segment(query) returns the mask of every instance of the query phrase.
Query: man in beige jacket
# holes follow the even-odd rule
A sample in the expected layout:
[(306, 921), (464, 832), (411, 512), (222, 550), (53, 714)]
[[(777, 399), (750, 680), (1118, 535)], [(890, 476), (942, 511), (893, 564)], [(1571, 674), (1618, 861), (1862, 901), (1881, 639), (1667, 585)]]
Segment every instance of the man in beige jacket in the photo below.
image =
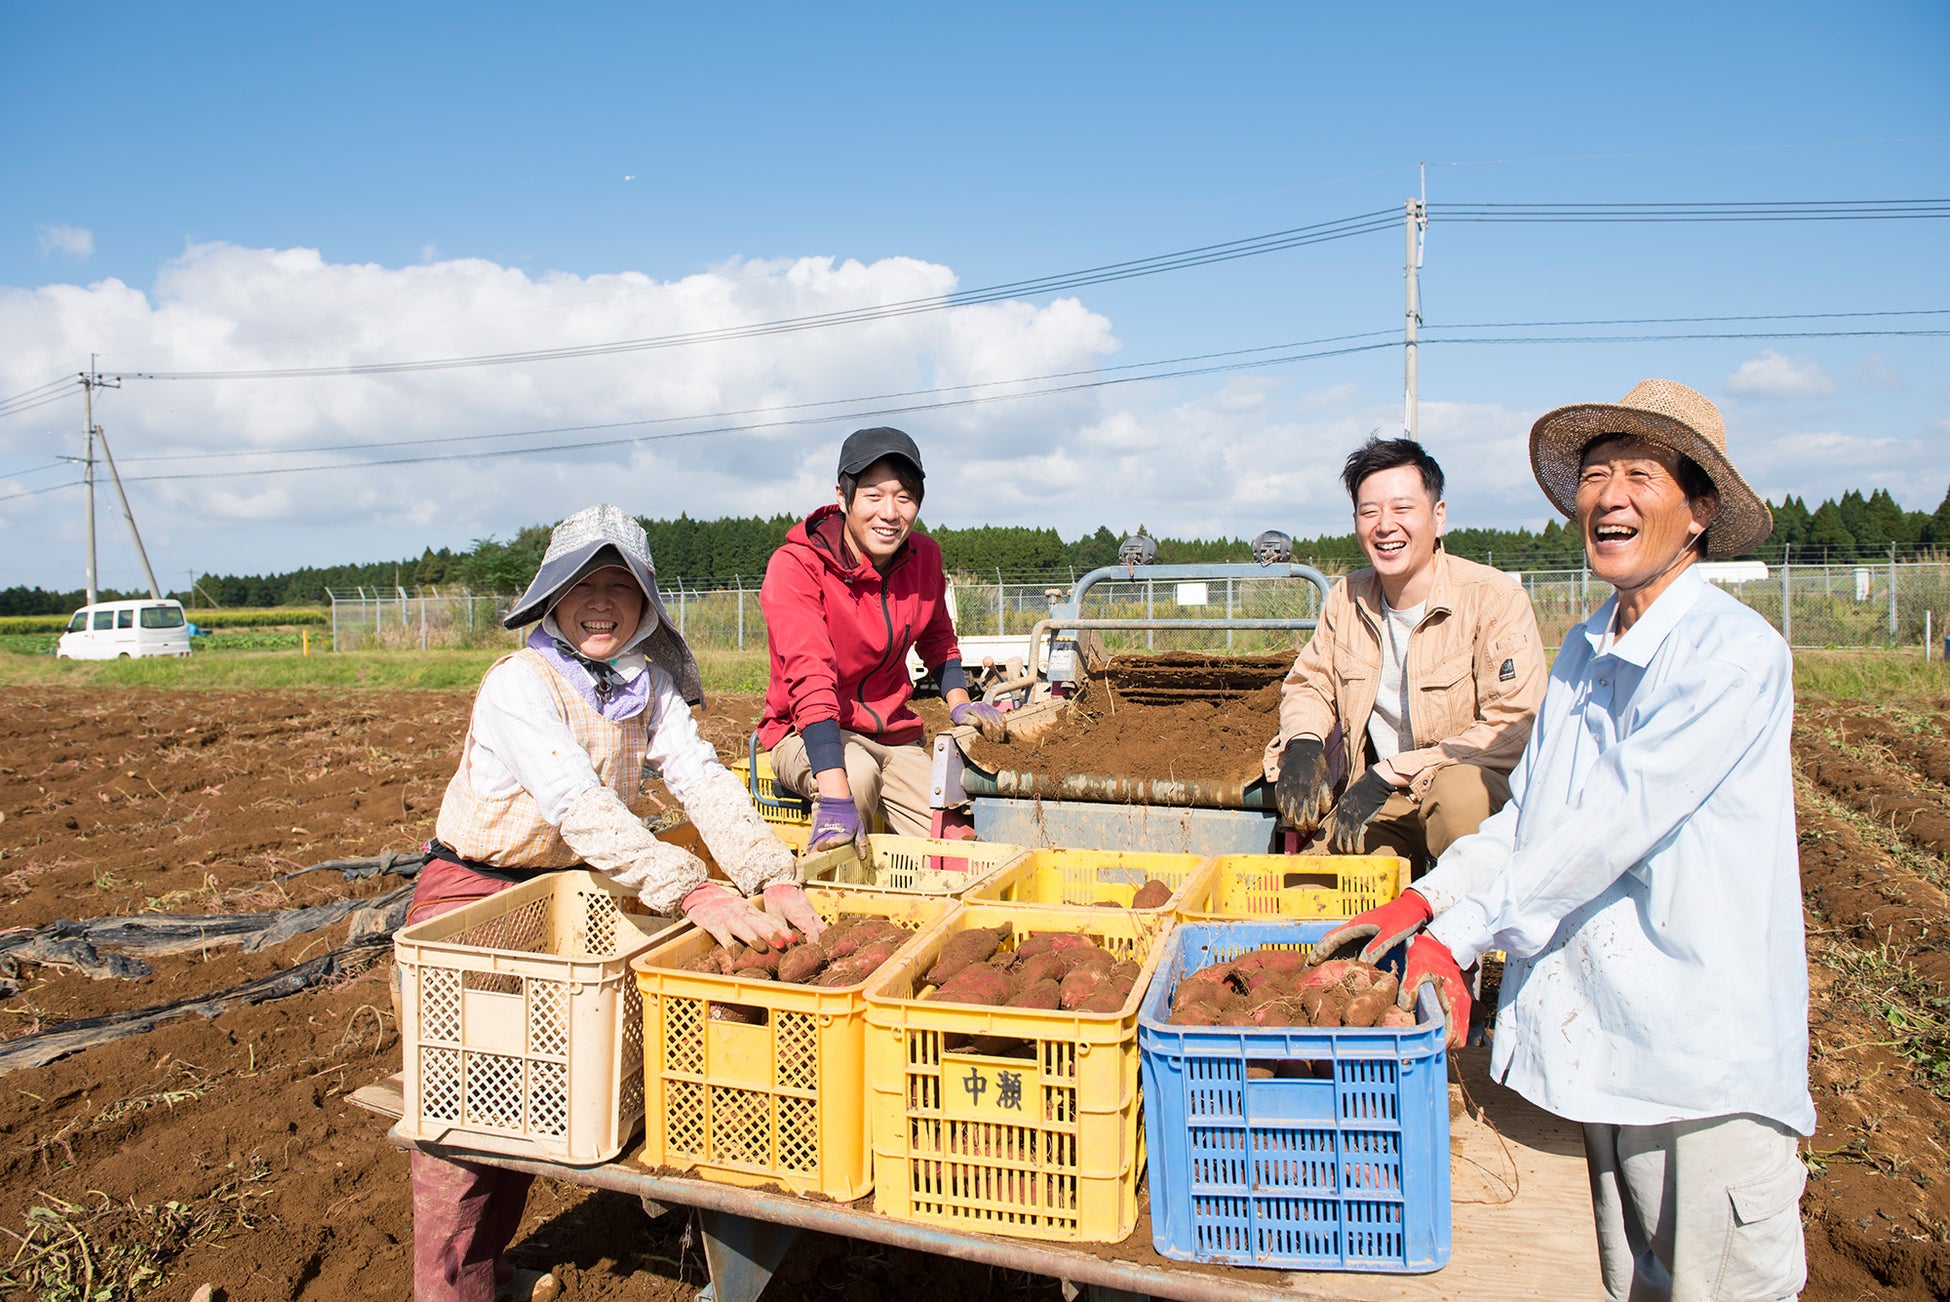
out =
[(1355, 532), (1371, 565), (1334, 585), (1315, 630), (1284, 682), (1278, 734), (1266, 747), (1265, 770), (1283, 820), (1305, 839), (1320, 831), (1319, 849), (1339, 853), (1397, 853), (1424, 871), (1455, 839), (1470, 834), (1509, 798), (1508, 776), (1527, 740), (1548, 676), (1529, 597), (1514, 577), (1441, 551), (1439, 540), (1446, 523), (1442, 470), (1417, 441), (1372, 439), (1346, 461), (1342, 479), (1353, 501)]

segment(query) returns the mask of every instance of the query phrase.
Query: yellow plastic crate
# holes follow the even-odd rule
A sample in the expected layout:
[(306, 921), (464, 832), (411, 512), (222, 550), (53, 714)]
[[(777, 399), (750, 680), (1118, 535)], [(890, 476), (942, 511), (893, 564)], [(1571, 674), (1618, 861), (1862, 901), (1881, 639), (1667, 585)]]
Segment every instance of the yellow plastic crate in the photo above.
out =
[(1187, 893), (1177, 912), (1183, 920), (1200, 922), (1254, 919), (1344, 919), (1397, 898), (1411, 882), (1411, 863), (1393, 855), (1330, 856), (1266, 854), (1219, 855), (1213, 862), (1214, 871), (1196, 891)]
[(1163, 881), (1174, 891), (1170, 900), (1155, 911), (1174, 913), (1188, 895), (1203, 892), (1214, 870), (1211, 857), (1182, 853), (1045, 848), (1028, 850), (1020, 862), (1007, 866), (966, 893), (969, 903), (985, 902), (1045, 906), (1097, 906), (1105, 903), (1129, 910), (1137, 889), (1153, 878)]
[[(965, 903), (932, 927), (867, 986), (867, 1078), (872, 1097), (876, 1211), (903, 1219), (1007, 1236), (1070, 1242), (1116, 1242), (1132, 1233), (1137, 1219), (1136, 1188), (1146, 1166), (1140, 1117), (1137, 1011), (1175, 921), (1167, 914)], [(950, 938), (971, 928), (1009, 926), (1009, 949), (1035, 931), (1081, 932), (1118, 956), (1141, 962), (1141, 975), (1120, 1012), (1107, 1014), (971, 1006), (923, 1001), (923, 979)], [(1005, 1036), (1029, 1041), (1028, 1057), (997, 1056), (944, 1047), (950, 1036)]]
[[(768, 753), (761, 751), (756, 756), (738, 759), (728, 766), (731, 770), (756, 798), (754, 802), (762, 818), (778, 830), (786, 828), (807, 828), (811, 824), (810, 812), (791, 807), (788, 803), (801, 799), (792, 793), (781, 789), (776, 785)], [(803, 846), (803, 833), (796, 845)], [(754, 765), (757, 773), (753, 778)]]
[(914, 838), (875, 833), (868, 836), (868, 852), (864, 861), (850, 844), (803, 858), (803, 881), (835, 889), (917, 893), (956, 896), (989, 879), (997, 867), (1022, 856), (1022, 847), (981, 841)]
[[(642, 1000), (645, 1139), (640, 1159), (646, 1166), (691, 1169), (711, 1180), (744, 1186), (781, 1185), (792, 1192), (852, 1201), (874, 1185), (868, 1098), (864, 1083), (865, 984), (831, 988), (676, 970), (716, 944), (710, 935), (692, 926), (632, 963)], [(805, 894), (828, 922), (843, 913), (880, 915), (918, 932), (959, 905), (949, 897), (831, 890), (814, 885)], [(711, 1010), (720, 1003), (762, 1010), (763, 1025), (715, 1019)]]
[(408, 1138), (578, 1165), (605, 1162), (623, 1149), (642, 1117), (642, 1015), (628, 960), (650, 948), (670, 920), (643, 912), (634, 895), (591, 871), (571, 870), (549, 874), (399, 931), (394, 939), (401, 984), (400, 1028), (404, 1059), (404, 1113), (398, 1127)]

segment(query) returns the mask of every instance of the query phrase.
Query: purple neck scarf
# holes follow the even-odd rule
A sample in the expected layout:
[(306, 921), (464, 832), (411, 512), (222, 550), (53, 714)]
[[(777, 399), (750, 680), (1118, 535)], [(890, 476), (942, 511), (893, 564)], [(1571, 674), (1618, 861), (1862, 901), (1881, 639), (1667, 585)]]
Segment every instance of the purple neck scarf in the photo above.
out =
[(527, 646), (539, 652), (556, 672), (573, 688), (582, 699), (607, 720), (618, 723), (635, 717), (646, 709), (650, 701), (651, 675), (647, 667), (627, 682), (611, 664), (582, 657), (564, 640), (553, 637), (538, 623), (527, 639)]

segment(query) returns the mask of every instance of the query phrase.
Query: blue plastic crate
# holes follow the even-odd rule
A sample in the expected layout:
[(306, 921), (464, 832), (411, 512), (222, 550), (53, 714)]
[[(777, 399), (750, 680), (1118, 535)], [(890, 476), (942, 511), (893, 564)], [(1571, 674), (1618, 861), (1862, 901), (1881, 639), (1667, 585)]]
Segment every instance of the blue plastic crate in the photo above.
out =
[[(1429, 1272), (1445, 1266), (1451, 1253), (1450, 1138), (1444, 1022), (1432, 991), (1422, 991), (1416, 1029), (1207, 1028), (1167, 1025), (1170, 1001), (1182, 976), (1265, 946), (1311, 947), (1336, 921), (1183, 923), (1172, 933), (1138, 1017), (1154, 1248), (1170, 1259), (1287, 1269), (1409, 1273)], [(1304, 1062), (1308, 1076), (1247, 1079), (1248, 1062)]]

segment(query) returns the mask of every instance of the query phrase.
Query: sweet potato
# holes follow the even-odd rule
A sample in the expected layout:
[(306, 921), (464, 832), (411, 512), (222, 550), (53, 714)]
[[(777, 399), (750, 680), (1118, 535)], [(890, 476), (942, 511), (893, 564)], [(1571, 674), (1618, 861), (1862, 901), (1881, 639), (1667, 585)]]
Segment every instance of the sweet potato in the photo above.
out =
[(684, 970), (716, 975), (722, 975), (728, 972), (728, 957), (722, 946), (714, 946), (698, 956), (680, 966), (679, 970)]
[(1156, 879), (1150, 879), (1135, 892), (1131, 907), (1137, 909), (1149, 909), (1160, 908), (1169, 902), (1174, 892), (1172, 888), (1164, 882)]
[(1094, 994), (1077, 1005), (1073, 1011), (1096, 1014), (1109, 1014), (1121, 1012), (1128, 997), (1128, 991), (1121, 992), (1114, 986), (1101, 988)]
[(1019, 961), (1011, 971), (1012, 976), (1023, 985), (1030, 985), (1047, 979), (1060, 982), (1070, 966), (1063, 953), (1046, 950)]
[(1056, 980), (1045, 978), (1025, 987), (1006, 1001), (1005, 1006), (1038, 1009), (1058, 1009), (1060, 1001), (1060, 986)]
[(1036, 932), (1028, 936), (1018, 947), (1017, 952), (1019, 961), (1048, 950), (1058, 950), (1081, 947), (1096, 947), (1090, 937), (1078, 933), (1064, 932)]
[(998, 972), (984, 963), (977, 962), (964, 968), (956, 979), (942, 985), (929, 998), (934, 1001), (996, 1006), (1004, 1004), (1015, 992), (1006, 974)]
[(940, 986), (970, 964), (984, 964), (1009, 937), (1012, 928), (1005, 924), (994, 928), (976, 928), (956, 934), (945, 943), (934, 966), (925, 977), (927, 983)]
[(1110, 988), (1108, 968), (1094, 965), (1079, 965), (1071, 970), (1063, 979), (1061, 986), (1061, 1006), (1066, 1009), (1074, 1009), (1102, 989)]
[(1221, 1020), (1223, 1015), (1221, 1006), (1197, 1002), (1187, 1002), (1175, 1007), (1166, 1020), (1168, 1024), (1187, 1026), (1212, 1026), (1226, 1024)]
[(1376, 1023), (1378, 1027), (1392, 1029), (1411, 1029), (1418, 1025), (1415, 1014), (1409, 1010), (1394, 1006), (1389, 1006)]
[(819, 973), (827, 964), (827, 956), (824, 950), (816, 944), (806, 944), (793, 947), (781, 956), (776, 971), (777, 979), (782, 982), (804, 983)]
[(1189, 1006), (1209, 1007), (1215, 1011), (1223, 1007), (1227, 997), (1227, 991), (1219, 985), (1208, 982), (1198, 982), (1188, 979), (1181, 982), (1173, 995), (1172, 1006), (1174, 1012)]
[(1374, 1027), (1392, 1002), (1383, 997), (1378, 989), (1371, 988), (1349, 998), (1343, 1017), (1343, 1025), (1353, 1027)]

